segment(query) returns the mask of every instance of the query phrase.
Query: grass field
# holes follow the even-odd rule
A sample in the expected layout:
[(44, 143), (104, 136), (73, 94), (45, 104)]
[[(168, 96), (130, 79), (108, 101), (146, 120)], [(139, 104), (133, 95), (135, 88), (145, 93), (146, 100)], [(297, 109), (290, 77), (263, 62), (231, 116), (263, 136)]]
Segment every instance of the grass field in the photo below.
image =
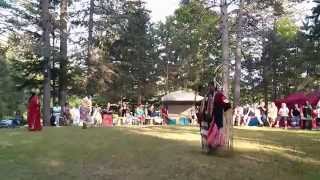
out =
[(0, 129), (0, 180), (112, 180), (168, 180), (172, 179), (183, 180), (256, 180), (297, 180), (305, 179), (320, 180), (320, 132), (311, 132), (263, 129), (235, 129), (235, 149), (233, 153), (218, 152), (210, 156), (202, 154), (200, 150), (198, 128), (194, 127), (185, 127), (174, 126), (168, 127), (122, 128), (99, 128), (83, 130), (79, 128), (47, 128), (40, 132), (29, 132), (24, 129)]

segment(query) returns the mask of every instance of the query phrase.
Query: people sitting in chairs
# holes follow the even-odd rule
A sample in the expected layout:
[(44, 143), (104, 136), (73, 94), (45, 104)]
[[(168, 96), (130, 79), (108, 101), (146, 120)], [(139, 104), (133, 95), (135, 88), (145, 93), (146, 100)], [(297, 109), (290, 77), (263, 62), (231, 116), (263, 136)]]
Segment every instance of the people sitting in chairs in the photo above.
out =
[(251, 107), (250, 107), (246, 116), (247, 117), (246, 120), (246, 125), (249, 126), (262, 126), (263, 124), (263, 123), (261, 119), (261, 114), (259, 109), (254, 105)]

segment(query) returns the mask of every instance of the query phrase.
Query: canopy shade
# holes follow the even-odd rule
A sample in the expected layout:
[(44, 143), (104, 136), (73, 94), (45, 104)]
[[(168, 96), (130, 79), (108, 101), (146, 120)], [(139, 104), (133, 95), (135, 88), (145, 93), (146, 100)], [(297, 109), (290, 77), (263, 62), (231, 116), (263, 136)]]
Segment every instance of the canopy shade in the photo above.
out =
[(161, 100), (163, 102), (191, 102), (195, 101), (198, 102), (204, 99), (203, 98), (203, 97), (197, 94), (196, 96), (194, 91), (181, 91), (183, 90), (179, 91), (172, 92), (162, 97)]
[(312, 106), (316, 106), (316, 105), (320, 98), (320, 91), (314, 91), (310, 93), (308, 93), (300, 92), (291, 94), (285, 98), (276, 100), (275, 103), (279, 108), (281, 105), (281, 103), (286, 103), (289, 108), (291, 108), (296, 104), (301, 105), (299, 106), (305, 105), (306, 101), (308, 101), (310, 102)]

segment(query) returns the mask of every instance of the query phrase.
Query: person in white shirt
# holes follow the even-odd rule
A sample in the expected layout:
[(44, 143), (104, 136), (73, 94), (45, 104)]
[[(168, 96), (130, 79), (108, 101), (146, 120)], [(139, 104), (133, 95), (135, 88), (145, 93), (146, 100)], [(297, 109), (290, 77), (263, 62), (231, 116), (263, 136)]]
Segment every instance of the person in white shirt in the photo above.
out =
[(279, 116), (279, 120), (277, 124), (278, 128), (279, 126), (279, 122), (284, 121), (285, 127), (286, 129), (287, 127), (287, 122), (289, 115), (289, 110), (286, 104), (287, 103), (282, 103), (278, 113)]
[(268, 109), (268, 115), (270, 127), (274, 127), (276, 124), (277, 123), (278, 109), (274, 102), (272, 102), (270, 107)]
[(73, 125), (78, 126), (80, 125), (80, 109), (76, 107), (74, 107), (70, 110), (72, 121), (73, 121)]
[(234, 110), (233, 122), (234, 126), (240, 126), (241, 124), (241, 123), (243, 116), (243, 108), (241, 106), (237, 106)]

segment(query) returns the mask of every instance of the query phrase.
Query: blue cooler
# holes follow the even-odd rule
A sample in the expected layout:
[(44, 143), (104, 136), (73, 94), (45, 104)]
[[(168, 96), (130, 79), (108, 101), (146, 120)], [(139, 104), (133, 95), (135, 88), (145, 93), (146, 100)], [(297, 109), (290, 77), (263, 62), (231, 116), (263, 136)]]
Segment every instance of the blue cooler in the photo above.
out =
[(185, 125), (189, 125), (190, 124), (190, 120), (189, 119), (185, 117), (181, 117), (179, 120), (179, 124), (185, 126)]

